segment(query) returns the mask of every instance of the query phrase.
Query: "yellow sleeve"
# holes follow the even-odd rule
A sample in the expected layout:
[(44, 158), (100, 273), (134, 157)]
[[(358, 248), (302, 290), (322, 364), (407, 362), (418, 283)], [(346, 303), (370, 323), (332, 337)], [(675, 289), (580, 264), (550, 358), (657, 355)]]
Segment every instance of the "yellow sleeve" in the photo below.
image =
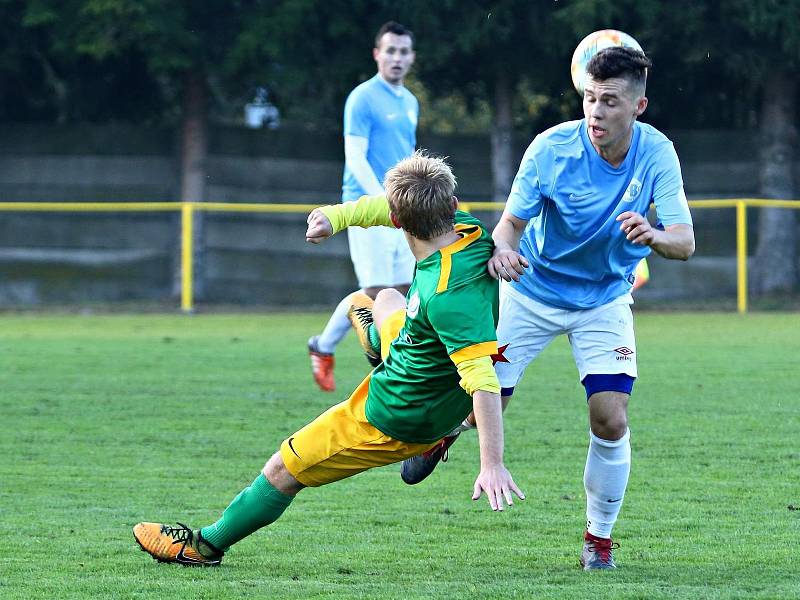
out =
[(500, 393), (500, 386), (490, 356), (484, 356), (475, 358), (464, 360), (457, 365), (457, 369), (461, 379), (459, 383), (462, 388), (471, 396), (474, 392), (480, 390), (492, 393)]
[(382, 196), (363, 196), (356, 201), (320, 207), (319, 209), (330, 220), (334, 235), (350, 226), (359, 226), (365, 228), (381, 225), (395, 228), (389, 216), (389, 206), (386, 197)]

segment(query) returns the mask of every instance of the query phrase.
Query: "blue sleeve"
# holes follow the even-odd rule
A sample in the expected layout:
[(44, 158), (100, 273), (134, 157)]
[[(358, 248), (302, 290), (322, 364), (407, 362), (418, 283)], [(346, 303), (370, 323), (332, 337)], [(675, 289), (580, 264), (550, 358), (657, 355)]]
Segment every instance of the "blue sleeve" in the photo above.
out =
[(419, 118), (419, 105), (418, 101), (415, 96), (412, 95), (415, 116), (414, 125), (411, 129), (411, 142), (412, 148), (416, 148), (416, 130)]
[(369, 138), (372, 126), (370, 108), (369, 103), (362, 93), (355, 91), (350, 94), (345, 104), (344, 115), (344, 136), (348, 135)]
[(526, 151), (521, 162), (520, 167), (512, 185), (506, 206), (506, 209), (516, 217), (526, 221), (538, 215), (542, 208), (542, 195), (539, 167), (537, 163), (537, 137), (531, 144)]
[(655, 180), (653, 190), (653, 201), (655, 205), (658, 222), (665, 227), (677, 224), (693, 224), (684, 189), (680, 165), (677, 155), (672, 144), (668, 144), (658, 160), (659, 168)]

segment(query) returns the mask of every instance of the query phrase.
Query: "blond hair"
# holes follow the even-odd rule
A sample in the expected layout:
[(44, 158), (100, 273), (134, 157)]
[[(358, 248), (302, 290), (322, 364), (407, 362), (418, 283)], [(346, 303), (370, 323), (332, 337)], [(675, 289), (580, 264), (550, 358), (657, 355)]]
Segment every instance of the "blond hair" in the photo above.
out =
[(387, 172), (384, 183), (387, 199), (392, 213), (402, 228), (414, 237), (423, 240), (429, 240), (445, 233), (453, 228), (454, 220), (453, 194), (456, 186), (456, 179), (450, 167), (443, 158), (430, 157), (424, 150), (419, 150), (410, 156), (402, 160)]

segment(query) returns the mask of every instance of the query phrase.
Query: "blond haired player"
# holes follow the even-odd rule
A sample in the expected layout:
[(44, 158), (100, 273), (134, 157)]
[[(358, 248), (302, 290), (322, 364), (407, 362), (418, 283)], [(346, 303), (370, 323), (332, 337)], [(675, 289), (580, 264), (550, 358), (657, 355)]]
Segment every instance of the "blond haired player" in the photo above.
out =
[(180, 524), (138, 523), (132, 531), (141, 548), (159, 561), (201, 566), (217, 566), (230, 546), (280, 517), (299, 491), (344, 479), (370, 468), (399, 462), (434, 448), (474, 410), (480, 437), (480, 470), (473, 489), (473, 500), (485, 493), (493, 511), (512, 504), (512, 494), (525, 498), (503, 463), (504, 442), (498, 381), (490, 357), (497, 352), (498, 283), (485, 271), (495, 245), (479, 220), (457, 209), (454, 175), (444, 161), (417, 153), (390, 169), (385, 182), (386, 197), (365, 197), (357, 202), (319, 208), (310, 213), (306, 240), (317, 243), (348, 226), (392, 225), (402, 229), (417, 263), (407, 302), (396, 290), (380, 291), (373, 308), (374, 323), (367, 323), (362, 335), (375, 341), (380, 330), (384, 361), (362, 382), (348, 400), (334, 406), (285, 440), (250, 486), (241, 491), (214, 524), (196, 530)]

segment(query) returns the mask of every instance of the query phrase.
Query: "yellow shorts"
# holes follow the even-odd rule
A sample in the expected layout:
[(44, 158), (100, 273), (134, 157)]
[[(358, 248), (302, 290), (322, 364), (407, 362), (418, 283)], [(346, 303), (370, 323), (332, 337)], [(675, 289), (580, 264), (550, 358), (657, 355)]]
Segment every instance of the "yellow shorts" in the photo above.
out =
[(389, 315), (381, 326), (380, 332), (381, 344), (381, 357), (384, 361), (388, 356), (391, 343), (398, 335), (404, 323), (405, 317), (405, 309), (400, 309)]
[[(381, 432), (368, 422), (365, 415), (365, 408), (371, 376), (367, 376), (347, 400), (332, 407), (284, 441), (280, 448), (282, 459), (288, 470), (299, 482), (308, 487), (315, 487), (343, 479), (374, 467), (395, 463), (420, 454), (432, 448), (438, 443), (413, 443), (397, 440)], [(404, 322), (404, 311), (400, 310), (387, 318), (381, 328), (382, 352), (396, 336)]]
[(288, 471), (304, 486), (315, 487), (343, 479), (371, 468), (395, 463), (420, 454), (434, 447), (436, 443), (410, 443), (397, 440), (381, 432), (368, 422), (365, 415), (365, 407), (370, 379), (368, 375), (347, 400), (334, 406), (291, 436), (281, 444), (280, 453)]

